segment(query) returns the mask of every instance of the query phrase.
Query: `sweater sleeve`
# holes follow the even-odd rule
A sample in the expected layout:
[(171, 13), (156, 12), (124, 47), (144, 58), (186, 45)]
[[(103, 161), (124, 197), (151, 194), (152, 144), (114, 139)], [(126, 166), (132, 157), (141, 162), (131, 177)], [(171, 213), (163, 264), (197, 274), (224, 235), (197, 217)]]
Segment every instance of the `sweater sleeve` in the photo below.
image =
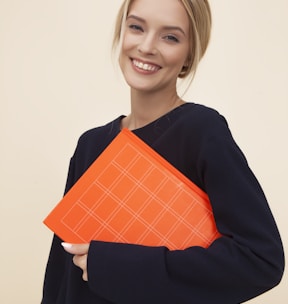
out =
[[(63, 249), (61, 245), (62, 240), (54, 234), (50, 251), (48, 261), (46, 267), (44, 283), (43, 290), (43, 295), (42, 304), (51, 303), (56, 303), (59, 296), (63, 290), (64, 283), (65, 277), (65, 271), (67, 263), (67, 253)], [(71, 157), (65, 190), (64, 194), (67, 192), (74, 182), (75, 176), (74, 178), (75, 172), (74, 159)]]
[(89, 287), (93, 292), (114, 303), (120, 304), (173, 303), (199, 303), (204, 304), (216, 303), (227, 304), (244, 302), (270, 289), (279, 283), (283, 274), (284, 262), (282, 243), (274, 220), (263, 192), (257, 180), (249, 167), (243, 154), (234, 141), (224, 119), (216, 118), (217, 122), (206, 130), (199, 146), (197, 161), (197, 172), (210, 199), (214, 213), (217, 226), (223, 236), (215, 241), (209, 248), (193, 247), (182, 250), (170, 251), (164, 247), (150, 247), (128, 244), (108, 243), (96, 241), (91, 241), (88, 257), (88, 267)]

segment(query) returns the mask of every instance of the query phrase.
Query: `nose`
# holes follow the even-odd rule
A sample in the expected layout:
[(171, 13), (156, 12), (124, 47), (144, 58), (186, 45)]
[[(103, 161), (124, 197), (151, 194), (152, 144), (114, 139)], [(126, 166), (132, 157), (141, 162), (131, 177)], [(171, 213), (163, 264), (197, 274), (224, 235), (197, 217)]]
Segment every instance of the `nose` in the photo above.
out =
[(151, 55), (155, 55), (157, 52), (157, 45), (155, 36), (152, 33), (150, 34), (143, 35), (141, 40), (138, 45), (138, 52), (142, 54)]

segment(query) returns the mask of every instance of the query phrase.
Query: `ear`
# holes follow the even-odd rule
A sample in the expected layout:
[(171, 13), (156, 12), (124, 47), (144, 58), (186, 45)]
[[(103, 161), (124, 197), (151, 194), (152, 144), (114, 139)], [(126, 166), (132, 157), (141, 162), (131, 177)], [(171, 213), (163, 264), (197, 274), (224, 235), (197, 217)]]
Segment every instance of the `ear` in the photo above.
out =
[(179, 75), (177, 76), (181, 78), (182, 78), (183, 76), (184, 78), (189, 67), (190, 60), (190, 56), (188, 56), (185, 61), (183, 65)]
[(184, 68), (188, 68), (191, 61), (191, 56), (189, 55), (186, 59), (184, 63), (183, 68), (186, 67)]
[(188, 65), (183, 65), (182, 70), (181, 68), (181, 73), (186, 72), (188, 69)]

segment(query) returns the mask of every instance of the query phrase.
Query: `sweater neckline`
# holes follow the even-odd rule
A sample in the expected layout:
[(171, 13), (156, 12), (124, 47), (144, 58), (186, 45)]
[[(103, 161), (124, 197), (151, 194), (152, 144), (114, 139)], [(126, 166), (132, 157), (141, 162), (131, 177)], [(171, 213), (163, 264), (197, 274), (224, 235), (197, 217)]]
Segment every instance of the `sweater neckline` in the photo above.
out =
[[(151, 145), (155, 142), (160, 135), (164, 132), (180, 117), (186, 109), (192, 107), (196, 104), (191, 102), (187, 102), (182, 104), (163, 115), (157, 119), (142, 127), (132, 130), (131, 131), (147, 143)], [(114, 125), (116, 133), (119, 133), (121, 130), (121, 123), (122, 119), (126, 117), (125, 115), (120, 115), (117, 119)]]
[[(161, 124), (168, 119), (168, 120), (172, 118), (172, 116), (175, 116), (180, 111), (182, 111), (182, 109), (188, 106), (194, 105), (195, 104), (190, 102), (186, 102), (182, 104), (173, 109), (154, 120), (142, 127), (131, 130), (132, 132), (136, 133), (141, 132), (141, 130), (149, 129), (151, 127)], [(121, 120), (128, 116), (124, 115), (122, 115), (118, 117), (117, 125), (118, 131), (121, 131)]]

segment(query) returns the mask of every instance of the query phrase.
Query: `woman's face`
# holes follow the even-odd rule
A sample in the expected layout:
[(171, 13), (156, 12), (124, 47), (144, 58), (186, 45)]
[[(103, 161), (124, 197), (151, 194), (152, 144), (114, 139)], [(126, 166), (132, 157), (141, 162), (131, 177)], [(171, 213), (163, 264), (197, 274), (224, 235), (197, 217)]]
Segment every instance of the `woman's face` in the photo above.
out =
[(176, 0), (135, 0), (130, 7), (127, 17), (123, 35), (123, 42), (119, 60), (121, 69), (126, 80), (129, 86), (133, 89), (144, 91), (157, 91), (165, 89), (169, 89), (176, 90), (176, 81), (181, 70), (187, 60), (189, 49), (189, 20), (186, 12), (180, 1)]

